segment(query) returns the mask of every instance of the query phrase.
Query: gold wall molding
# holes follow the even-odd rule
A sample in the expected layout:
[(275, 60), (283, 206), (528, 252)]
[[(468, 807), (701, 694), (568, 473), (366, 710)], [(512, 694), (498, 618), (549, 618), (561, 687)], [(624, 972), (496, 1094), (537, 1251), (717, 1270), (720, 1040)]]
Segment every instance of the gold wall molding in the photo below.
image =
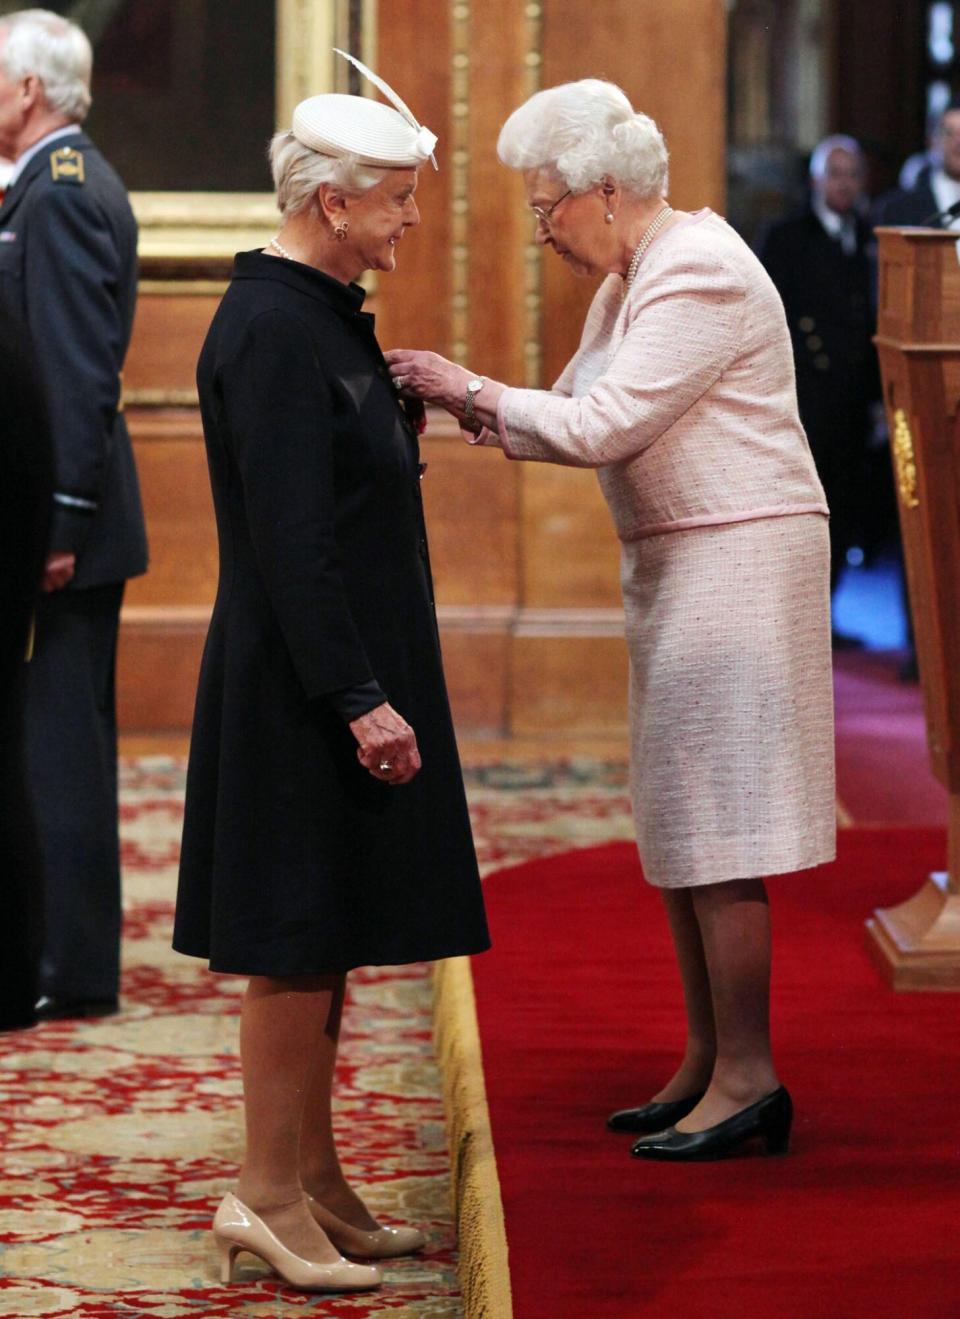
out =
[(230, 262), (237, 251), (264, 246), (278, 226), (278, 215), (273, 194), (243, 193), (181, 193), (139, 192), (131, 195), (131, 201), (140, 229), (138, 252), (142, 263), (186, 261)]
[[(624, 637), (624, 614), (622, 609), (527, 609), (510, 606), (467, 606), (442, 604), (437, 607), (437, 617), (440, 628), (445, 632), (488, 633), (511, 633), (518, 636), (537, 637)], [(139, 626), (159, 624), (185, 628), (208, 625), (212, 610), (212, 605), (178, 605), (146, 606), (124, 605), (123, 619)]]
[[(351, 90), (351, 69), (347, 63), (333, 53), (333, 47), (351, 51), (371, 67), (376, 69), (377, 0), (277, 0), (277, 23), (276, 123), (278, 128), (289, 127), (295, 105), (306, 97), (326, 92), (347, 92)], [(355, 89), (364, 95), (376, 94), (365, 80), (360, 80)]]
[(338, 19), (342, 18), (343, 0), (278, 0), (276, 8), (277, 63), (276, 78), (276, 123), (278, 128), (289, 127), (295, 105), (308, 96), (334, 90), (334, 56), (331, 49), (336, 43)]
[[(378, 0), (278, 0), (276, 10), (275, 116), (277, 129), (289, 127), (295, 105), (306, 97), (327, 91), (348, 91), (352, 68), (332, 51), (334, 46), (349, 50), (359, 44), (358, 56), (375, 69)], [(278, 217), (273, 193), (137, 192), (130, 197), (140, 228), (140, 258), (211, 257), (233, 256), (235, 252), (263, 246), (277, 229)], [(361, 78), (357, 90), (366, 95), (377, 95), (372, 87)]]
[(163, 297), (174, 296), (222, 296), (228, 286), (227, 279), (185, 279), (171, 280), (148, 278), (141, 278), (138, 285), (138, 296), (147, 296), (154, 295)]
[(509, 605), (441, 605), (437, 607), (438, 622), (443, 632), (496, 633), (504, 632), (521, 637), (624, 637), (625, 619), (623, 608), (568, 608), (564, 607), (538, 608)]
[(123, 399), (125, 408), (136, 407), (152, 408), (173, 407), (188, 407), (195, 408), (199, 406), (199, 397), (195, 388), (173, 388), (151, 389), (144, 388), (140, 389), (125, 389)]
[[(524, 252), (524, 312), (523, 341), (525, 385), (529, 388), (540, 388), (542, 383), (542, 369), (543, 355), (541, 334), (542, 308), (543, 252), (532, 233)], [(542, 71), (543, 3), (531, 2), (524, 6), (524, 98), (528, 98), (541, 89)]]
[(468, 0), (454, 0), (449, 10), (452, 60), (450, 91), (451, 153), (451, 265), (450, 328), (451, 358), (464, 364), (468, 351), (469, 295), (469, 140), (470, 30), (471, 6)]

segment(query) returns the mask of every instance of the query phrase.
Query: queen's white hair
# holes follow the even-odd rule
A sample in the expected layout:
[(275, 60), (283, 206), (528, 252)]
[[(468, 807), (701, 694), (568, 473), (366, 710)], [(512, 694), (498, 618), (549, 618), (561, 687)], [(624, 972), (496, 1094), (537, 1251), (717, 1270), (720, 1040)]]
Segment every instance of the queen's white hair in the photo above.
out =
[(665, 194), (668, 184), (668, 153), (658, 126), (647, 115), (635, 112), (626, 94), (613, 83), (592, 78), (559, 85), (536, 93), (509, 116), (500, 133), (497, 146), (498, 157), (507, 166), (516, 170), (545, 169), (552, 172), (574, 192), (584, 192), (608, 177), (641, 199)]
[(33, 74), (41, 81), (45, 103), (50, 110), (76, 123), (84, 122), (91, 105), (90, 83), (92, 68), (92, 48), (87, 36), (77, 25), (48, 10), (40, 9), (25, 9), (0, 16), (0, 67), (8, 79), (16, 81)]
[(335, 157), (320, 153), (304, 145), (287, 129), (274, 135), (269, 148), (269, 159), (280, 211), (285, 218), (294, 215), (309, 207), (322, 183), (332, 183), (349, 195), (358, 195), (373, 187), (390, 172), (385, 168), (367, 166), (359, 163), (355, 155)]
[(862, 161), (862, 151), (858, 142), (848, 135), (836, 134), (825, 138), (817, 144), (810, 157), (809, 170), (810, 178), (816, 181), (822, 180), (826, 174), (829, 158), (834, 151), (841, 150), (853, 156), (858, 162)]

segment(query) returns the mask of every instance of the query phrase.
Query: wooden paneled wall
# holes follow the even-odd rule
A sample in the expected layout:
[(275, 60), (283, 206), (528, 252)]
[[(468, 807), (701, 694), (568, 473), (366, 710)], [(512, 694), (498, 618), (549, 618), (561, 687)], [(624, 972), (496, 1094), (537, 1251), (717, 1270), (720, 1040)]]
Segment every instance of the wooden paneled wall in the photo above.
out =
[[(423, 170), (418, 195), (423, 224), (404, 239), (395, 275), (381, 278), (371, 300), (382, 345), (432, 347), (508, 384), (551, 383), (575, 348), (594, 283), (578, 280), (552, 254), (535, 251), (519, 178), (499, 165), (494, 148), (502, 120), (536, 88), (590, 75), (611, 78), (663, 127), (671, 154), (671, 202), (680, 208), (723, 207), (726, 16), (723, 0), (597, 0), (544, 0), (540, 3), (391, 0), (378, 8), (378, 68), (440, 137), (440, 173)], [(620, 734), (626, 727), (626, 663), (618, 583), (618, 547), (593, 472), (508, 462), (499, 452), (469, 449), (445, 416), (433, 416), (422, 446), (429, 468), (424, 484), (448, 678), (458, 728), (475, 735)], [(178, 278), (150, 279), (141, 295), (127, 374), (128, 412), (144, 490), (152, 548), (152, 570), (127, 590), (120, 668), (121, 721), (127, 728), (179, 728), (189, 724), (197, 663), (216, 581), (216, 549), (202, 444), (192, 394), (194, 360), (219, 294), (185, 270)]]

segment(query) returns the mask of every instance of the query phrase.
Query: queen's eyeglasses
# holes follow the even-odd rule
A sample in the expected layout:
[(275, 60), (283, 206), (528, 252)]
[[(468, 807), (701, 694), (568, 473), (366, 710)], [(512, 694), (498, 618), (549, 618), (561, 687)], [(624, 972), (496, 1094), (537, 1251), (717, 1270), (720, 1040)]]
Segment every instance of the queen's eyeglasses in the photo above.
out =
[(547, 208), (535, 205), (530, 208), (538, 224), (542, 224), (544, 227), (549, 228), (552, 215), (562, 201), (572, 194), (573, 189), (568, 189)]

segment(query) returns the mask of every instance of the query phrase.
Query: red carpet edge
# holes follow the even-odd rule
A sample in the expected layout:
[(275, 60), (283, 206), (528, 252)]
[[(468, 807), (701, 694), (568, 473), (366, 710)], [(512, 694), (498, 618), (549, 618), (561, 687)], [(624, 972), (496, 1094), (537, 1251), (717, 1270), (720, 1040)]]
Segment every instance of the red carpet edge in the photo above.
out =
[(452, 1191), (459, 1246), (459, 1275), (465, 1319), (479, 1319), (483, 1316), (511, 1319), (513, 1314), (505, 1223), (488, 1107), (471, 966), (467, 956), (438, 962), (434, 968), (434, 1030), (437, 1057), (440, 1066), (450, 1154)]
[(942, 829), (892, 827), (842, 829), (836, 863), (770, 880), (775, 952), (773, 1011), (778, 1058), (798, 1109), (789, 1159), (750, 1157), (690, 1165), (643, 1164), (628, 1158), (629, 1141), (605, 1130), (605, 1114), (650, 1095), (677, 1058), (684, 1024), (681, 988), (657, 893), (644, 883), (634, 845), (617, 843), (570, 851), (499, 870), (485, 878), (485, 893), (495, 951), (472, 965), (489, 1111), (510, 1252), (513, 1313), (517, 1319), (941, 1319), (960, 1316), (960, 1251), (944, 1225), (960, 1215), (960, 1138), (951, 1101), (960, 1062), (960, 1021), (947, 996), (937, 992), (896, 993), (886, 988), (868, 956), (863, 922), (871, 911), (909, 898), (929, 871), (943, 868), (947, 840)]

